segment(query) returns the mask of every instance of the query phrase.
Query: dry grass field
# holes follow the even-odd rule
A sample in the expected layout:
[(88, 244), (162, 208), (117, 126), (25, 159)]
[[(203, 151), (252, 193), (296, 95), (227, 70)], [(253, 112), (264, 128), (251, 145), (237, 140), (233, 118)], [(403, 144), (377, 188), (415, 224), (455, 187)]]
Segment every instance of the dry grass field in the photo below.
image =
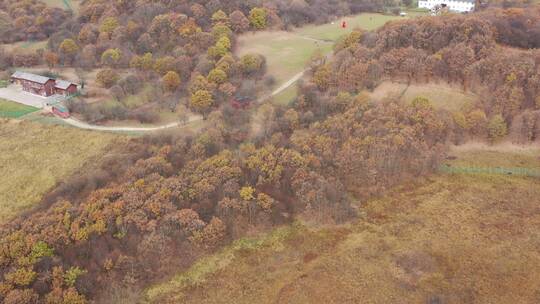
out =
[(2, 174), (0, 176), (0, 224), (8, 220), (20, 212), (28, 209), (40, 201), (42, 196), (58, 182), (75, 173), (85, 164), (100, 157), (107, 152), (107, 147), (114, 142), (118, 143), (122, 138), (116, 135), (94, 132), (82, 131), (77, 129), (58, 126), (45, 125), (27, 121), (5, 120), (0, 120), (0, 166)]
[(446, 109), (452, 111), (459, 110), (464, 104), (473, 103), (478, 100), (478, 96), (470, 92), (466, 92), (460, 87), (443, 83), (412, 84), (408, 86), (404, 83), (388, 81), (384, 81), (372, 92), (370, 94), (375, 101), (380, 101), (387, 98), (393, 99), (398, 98), (404, 102), (410, 103), (415, 97), (425, 97), (429, 99), (435, 107)]
[[(278, 229), (269, 235), (254, 239), (243, 239), (226, 248), (221, 252), (202, 260), (188, 271), (177, 276), (170, 281), (147, 290), (145, 299), (153, 303), (408, 303), (496, 303), (540, 303), (540, 188), (540, 179), (496, 175), (462, 175), (437, 175), (400, 188), (382, 197), (366, 203), (360, 207), (360, 219), (341, 227), (312, 228), (304, 224), (296, 224)], [(456, 159), (451, 161), (464, 165), (477, 163), (477, 159), (485, 159), (487, 165), (506, 165), (478, 144), (450, 151)], [(497, 153), (512, 153), (525, 167), (540, 167), (538, 148), (514, 149), (500, 148)]]

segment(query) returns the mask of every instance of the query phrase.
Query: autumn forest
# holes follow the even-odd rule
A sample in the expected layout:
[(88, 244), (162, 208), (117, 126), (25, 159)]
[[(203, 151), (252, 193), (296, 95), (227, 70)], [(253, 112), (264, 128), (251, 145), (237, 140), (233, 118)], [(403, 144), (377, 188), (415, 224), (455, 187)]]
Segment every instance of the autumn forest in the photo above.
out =
[[(43, 197), (38, 207), (0, 226), (0, 298), (2, 303), (112, 303), (117, 290), (135, 293), (194, 264), (199, 259), (243, 237), (300, 221), (316, 226), (339, 226), (358, 220), (362, 203), (380, 196), (405, 183), (434, 174), (448, 157), (449, 146), (474, 141), (493, 144), (506, 140), (525, 145), (540, 141), (540, 6), (502, 8), (494, 5), (470, 14), (445, 14), (392, 21), (375, 31), (356, 29), (337, 41), (330, 56), (315, 53), (307, 65), (306, 75), (297, 83), (298, 93), (290, 105), (254, 102), (251, 109), (240, 110), (231, 106), (228, 100), (240, 94), (254, 100), (275, 81), (267, 74), (266, 59), (260, 54), (234, 55), (238, 35), (249, 31), (288, 30), (302, 25), (326, 23), (339, 16), (380, 11), (392, 1), (299, 0), (247, 1), (225, 0), (200, 1), (194, 0), (165, 1), (83, 0), (78, 14), (59, 8), (52, 8), (37, 0), (0, 2), (0, 38), (4, 44), (47, 39), (47, 48), (33, 53), (14, 53), (0, 47), (0, 73), (19, 67), (41, 66), (89, 69), (100, 68), (95, 81), (121, 104), (114, 107), (96, 106), (76, 99), (67, 105), (70, 111), (92, 122), (114, 119), (135, 119), (145, 123), (155, 121), (157, 114), (129, 108), (121, 103), (149, 84), (154, 87), (159, 106), (167, 109), (181, 107), (203, 117), (201, 128), (130, 137), (123, 145), (111, 145), (110, 154), (58, 184)], [(383, 80), (409, 84), (448, 83), (481, 97), (452, 111), (434, 106), (428, 98), (418, 96), (409, 104), (390, 97), (378, 102), (369, 95)]]

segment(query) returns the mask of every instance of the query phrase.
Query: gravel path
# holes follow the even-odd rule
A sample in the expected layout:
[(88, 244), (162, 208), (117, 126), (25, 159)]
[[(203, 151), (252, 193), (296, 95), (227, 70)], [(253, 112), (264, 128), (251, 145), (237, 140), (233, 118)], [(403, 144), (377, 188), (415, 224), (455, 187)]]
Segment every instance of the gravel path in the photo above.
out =
[[(105, 126), (93, 125), (89, 124), (73, 118), (63, 119), (63, 122), (75, 127), (82, 129), (99, 131), (118, 132), (150, 132), (173, 128), (183, 125), (179, 122), (170, 123), (165, 125), (153, 127), (109, 127)], [(187, 123), (203, 120), (202, 116), (197, 116), (190, 117)]]
[[(163, 130), (178, 127), (182, 124), (179, 122), (170, 123), (165, 125), (153, 127), (124, 127), (120, 126), (116, 127), (109, 127), (105, 126), (93, 125), (83, 122), (74, 118), (69, 118), (61, 120), (65, 123), (77, 128), (89, 130), (112, 132), (151, 132)], [(269, 95), (259, 99), (258, 102), (261, 103), (278, 94), (285, 90), (292, 85), (302, 78), (307, 69), (295, 75), (289, 80), (274, 91)], [(188, 123), (190, 123), (202, 120), (204, 117), (197, 115), (189, 117)]]

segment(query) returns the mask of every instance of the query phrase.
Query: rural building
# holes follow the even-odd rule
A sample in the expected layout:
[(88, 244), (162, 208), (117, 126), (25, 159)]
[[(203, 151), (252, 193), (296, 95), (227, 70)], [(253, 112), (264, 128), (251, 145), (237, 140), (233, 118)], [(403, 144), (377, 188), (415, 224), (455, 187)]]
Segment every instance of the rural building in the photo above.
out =
[(67, 81), (61, 80), (56, 80), (55, 88), (55, 92), (56, 94), (65, 96), (72, 95), (76, 93), (77, 93), (77, 85), (73, 83)]
[(56, 79), (29, 73), (17, 71), (11, 77), (11, 81), (16, 84), (21, 85), (23, 90), (41, 96), (48, 97), (56, 94), (66, 96), (75, 94), (78, 90), (78, 85), (64, 80)]
[(418, 7), (428, 9), (434, 11), (438, 8), (445, 7), (454, 12), (466, 13), (471, 12), (474, 10), (476, 2), (475, 0), (418, 0)]
[(37, 95), (46, 96), (52, 96), (55, 92), (55, 87), (56, 81), (50, 78), (38, 75), (16, 71), (11, 77), (12, 82), (21, 85), (23, 90)]

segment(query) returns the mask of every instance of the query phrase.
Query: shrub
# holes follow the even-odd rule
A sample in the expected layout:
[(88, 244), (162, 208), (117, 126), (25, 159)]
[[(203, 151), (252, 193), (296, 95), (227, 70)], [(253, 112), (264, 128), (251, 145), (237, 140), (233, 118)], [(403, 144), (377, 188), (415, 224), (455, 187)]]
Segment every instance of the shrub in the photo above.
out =
[(227, 81), (228, 76), (227, 75), (223, 70), (217, 68), (210, 71), (210, 72), (208, 76), (208, 80), (217, 84), (221, 84)]
[(267, 13), (265, 9), (263, 8), (253, 8), (250, 12), (249, 16), (249, 20), (253, 28), (258, 29), (262, 29), (266, 28), (267, 22)]
[(117, 73), (114, 70), (110, 69), (105, 69), (100, 71), (99, 71), (96, 76), (96, 80), (98, 84), (105, 88), (109, 88), (113, 86), (117, 82), (119, 77)]
[(507, 125), (503, 117), (499, 114), (500, 115), (495, 115), (489, 122), (488, 127), (488, 131), (489, 139), (493, 142), (499, 140), (505, 136), (506, 136), (507, 132)]

